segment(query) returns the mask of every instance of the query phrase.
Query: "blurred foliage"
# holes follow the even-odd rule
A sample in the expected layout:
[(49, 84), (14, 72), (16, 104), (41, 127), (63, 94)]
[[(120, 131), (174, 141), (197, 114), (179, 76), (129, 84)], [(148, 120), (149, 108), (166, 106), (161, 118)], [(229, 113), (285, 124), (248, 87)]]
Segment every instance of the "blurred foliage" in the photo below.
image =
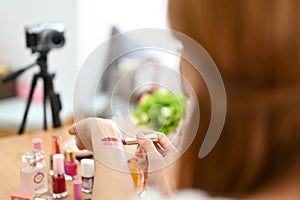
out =
[(136, 120), (137, 125), (140, 126), (150, 128), (153, 130), (165, 133), (166, 135), (171, 132), (176, 132), (176, 128), (177, 128), (181, 119), (184, 118), (187, 104), (187, 99), (185, 96), (171, 93), (169, 90), (155, 90), (151, 93), (146, 93), (142, 96), (138, 102), (136, 107), (133, 111), (133, 115)]

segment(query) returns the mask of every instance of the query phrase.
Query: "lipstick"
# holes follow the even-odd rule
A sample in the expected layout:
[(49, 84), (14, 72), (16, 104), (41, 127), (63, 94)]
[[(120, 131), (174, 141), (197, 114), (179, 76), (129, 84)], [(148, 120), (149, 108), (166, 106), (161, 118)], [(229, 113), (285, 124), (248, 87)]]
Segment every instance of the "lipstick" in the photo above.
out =
[(60, 136), (52, 136), (52, 147), (50, 157), (50, 175), (53, 175), (53, 155), (57, 154), (61, 154), (62, 152), (62, 137)]
[[(137, 139), (138, 138), (124, 138), (120, 141), (122, 141), (123, 145), (134, 145), (138, 144)], [(153, 141), (151, 142), (157, 143), (158, 141), (158, 139), (157, 134), (149, 134), (144, 136), (145, 139), (149, 139)]]

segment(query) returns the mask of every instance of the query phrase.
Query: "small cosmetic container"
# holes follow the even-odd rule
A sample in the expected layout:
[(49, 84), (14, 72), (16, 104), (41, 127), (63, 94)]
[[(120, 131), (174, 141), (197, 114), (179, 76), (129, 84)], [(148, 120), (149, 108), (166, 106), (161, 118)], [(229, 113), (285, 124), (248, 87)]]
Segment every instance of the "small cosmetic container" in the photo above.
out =
[(18, 190), (16, 191), (12, 194), (10, 199), (13, 200), (33, 200), (35, 195), (35, 193), (34, 192), (30, 192), (20, 191)]
[(92, 159), (82, 159), (81, 162), (81, 170), (82, 188), (82, 192), (87, 193), (92, 193), (93, 189), (94, 177), (94, 160)]
[(64, 162), (65, 168), (65, 176), (66, 180), (73, 180), (77, 179), (77, 167), (78, 163), (75, 158), (75, 152), (72, 148), (68, 148), (67, 150), (66, 148), (66, 158)]
[(35, 150), (31, 150), (33, 151), (28, 152), (22, 156), (22, 161), (28, 164), (24, 167), (20, 169), (20, 190), (23, 191), (29, 192), (33, 192), (37, 194), (42, 194), (47, 192), (48, 190), (47, 170), (44, 159), (44, 155), (42, 151)]
[(60, 154), (64, 153), (62, 151), (62, 137), (60, 136), (52, 136), (52, 150), (50, 156), (50, 174), (52, 177), (53, 173), (53, 155), (56, 154)]
[(82, 200), (82, 181), (80, 180), (73, 180), (73, 200)]
[(64, 155), (62, 154), (54, 154), (53, 157), (53, 166), (52, 185), (52, 197), (55, 198), (62, 198), (67, 196), (68, 195), (65, 178), (64, 171)]
[(48, 196), (43, 196), (37, 195), (36, 196), (34, 192), (26, 192), (18, 190), (16, 191), (12, 194), (11, 193), (11, 197), (10, 200), (51, 200), (52, 198)]

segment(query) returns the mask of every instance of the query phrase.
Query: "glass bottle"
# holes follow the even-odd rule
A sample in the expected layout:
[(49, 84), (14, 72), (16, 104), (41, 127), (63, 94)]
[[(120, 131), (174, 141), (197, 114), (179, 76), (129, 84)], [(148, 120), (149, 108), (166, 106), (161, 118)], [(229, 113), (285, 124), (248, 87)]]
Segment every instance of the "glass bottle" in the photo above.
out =
[(67, 196), (68, 195), (65, 178), (64, 169), (64, 155), (62, 154), (54, 154), (53, 157), (53, 166), (52, 185), (52, 197), (55, 198), (62, 198)]
[(81, 162), (81, 170), (82, 188), (82, 192), (87, 193), (92, 193), (93, 189), (94, 177), (94, 160), (92, 159), (82, 159)]
[(24, 167), (20, 169), (20, 189), (21, 191), (34, 192), (37, 194), (42, 194), (47, 192), (48, 190), (47, 170), (46, 166), (43, 161), (44, 159), (44, 155), (42, 151), (37, 150), (33, 150), (29, 152), (28, 152), (22, 156), (22, 161), (28, 164)]
[(64, 162), (65, 168), (65, 176), (66, 180), (73, 180), (77, 179), (77, 164), (78, 164), (75, 157), (75, 151), (71, 148), (67, 148), (66, 151), (66, 158)]

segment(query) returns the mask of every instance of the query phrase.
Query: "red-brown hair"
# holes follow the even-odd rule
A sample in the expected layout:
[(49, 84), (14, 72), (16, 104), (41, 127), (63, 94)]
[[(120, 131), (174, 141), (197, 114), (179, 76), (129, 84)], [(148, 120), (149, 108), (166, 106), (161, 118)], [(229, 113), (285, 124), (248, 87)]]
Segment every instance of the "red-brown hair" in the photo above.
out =
[[(224, 81), (228, 100), (227, 115), (225, 125), (219, 141), (210, 154), (201, 160), (197, 157), (207, 127), (208, 121), (203, 120), (203, 116), (210, 117), (209, 109), (201, 110), (201, 119), (197, 137), (182, 158), (180, 175), (179, 187), (191, 187), (203, 189), (213, 194), (231, 195), (242, 194), (247, 194), (254, 191), (278, 177), (294, 163), (299, 160), (300, 154), (300, 0), (286, 0), (282, 1), (274, 0), (170, 0), (169, 5), (169, 15), (171, 28), (192, 37), (206, 49), (217, 65), (222, 75)], [(204, 103), (209, 108), (209, 101), (202, 90), (198, 96), (202, 109)], [(206, 85), (200, 82), (199, 85)]]

